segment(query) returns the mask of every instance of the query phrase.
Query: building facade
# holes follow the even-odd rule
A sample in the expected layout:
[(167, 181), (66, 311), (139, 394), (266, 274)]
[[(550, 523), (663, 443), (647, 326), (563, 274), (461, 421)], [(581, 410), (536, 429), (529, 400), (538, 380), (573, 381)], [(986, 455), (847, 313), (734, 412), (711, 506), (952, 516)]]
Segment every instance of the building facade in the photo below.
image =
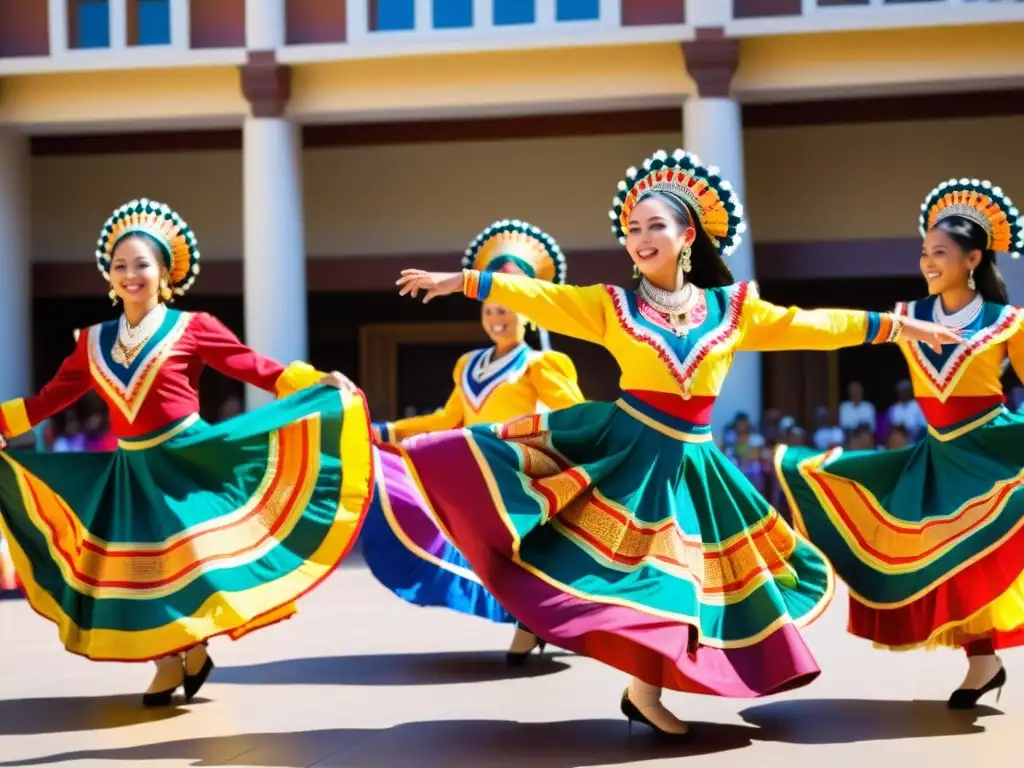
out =
[[(918, 290), (916, 216), (925, 193), (948, 176), (987, 177), (1024, 200), (1024, 62), (1024, 2), (1003, 0), (17, 0), (0, 6), (0, 399), (23, 394), (51, 374), (70, 346), (69, 328), (103, 318), (103, 289), (90, 257), (98, 228), (113, 207), (136, 196), (156, 198), (177, 208), (199, 234), (204, 274), (186, 303), (223, 314), (255, 348), (281, 359), (305, 358), (357, 374), (379, 416), (444, 396), (453, 355), (480, 339), (468, 301), (424, 308), (394, 300), (393, 281), (404, 265), (455, 269), (465, 243), (494, 218), (523, 217), (554, 234), (568, 254), (570, 282), (628, 280), (629, 261), (610, 237), (606, 210), (623, 171), (657, 149), (682, 146), (721, 168), (745, 201), (751, 231), (730, 262), (738, 279), (756, 278), (770, 300), (879, 307)], [(767, 403), (794, 408), (856, 373), (861, 356), (740, 355), (717, 412), (720, 418)], [(615, 376), (608, 358), (568, 343), (594, 398), (613, 395)], [(1003, 267), (1016, 301), (1024, 301), (1024, 264)]]

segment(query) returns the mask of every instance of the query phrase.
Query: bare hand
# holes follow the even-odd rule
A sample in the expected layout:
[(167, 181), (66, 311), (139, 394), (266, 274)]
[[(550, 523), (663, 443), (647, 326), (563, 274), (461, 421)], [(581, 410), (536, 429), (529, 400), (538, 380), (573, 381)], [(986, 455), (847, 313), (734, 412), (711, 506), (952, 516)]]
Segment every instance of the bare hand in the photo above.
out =
[(339, 372), (333, 371), (323, 376), (319, 382), (321, 384), (349, 392), (355, 392), (359, 390), (352, 381)]
[(1, 433), (0, 435), (0, 450), (2, 450), (6, 448), (8, 443), (7, 442), (7, 441)]
[(941, 353), (943, 345), (958, 344), (962, 343), (963, 337), (960, 331), (935, 323), (909, 318), (904, 318), (904, 324), (899, 338), (926, 343), (935, 353)]
[(423, 303), (428, 303), (433, 297), (448, 295), (463, 291), (463, 276), (462, 272), (452, 273), (437, 273), (414, 269), (402, 270), (401, 277), (396, 281), (396, 285), (400, 287), (399, 295), (410, 295), (415, 299), (421, 290), (425, 292)]

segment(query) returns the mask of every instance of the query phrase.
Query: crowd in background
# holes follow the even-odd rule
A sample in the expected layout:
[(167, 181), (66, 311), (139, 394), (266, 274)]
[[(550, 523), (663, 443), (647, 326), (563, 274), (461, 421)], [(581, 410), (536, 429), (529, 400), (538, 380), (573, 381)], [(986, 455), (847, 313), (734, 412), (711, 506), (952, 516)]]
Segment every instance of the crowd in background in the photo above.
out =
[(851, 382), (847, 389), (847, 398), (835, 409), (820, 405), (814, 410), (814, 423), (805, 428), (796, 419), (771, 407), (764, 411), (759, 424), (755, 424), (747, 413), (737, 413), (720, 439), (720, 447), (752, 483), (777, 509), (784, 510), (787, 506), (772, 466), (774, 449), (777, 445), (808, 446), (823, 450), (839, 447), (852, 450), (890, 450), (900, 448), (918, 440), (923, 436), (927, 426), (923, 413), (914, 398), (910, 382), (904, 379), (896, 384), (896, 401), (887, 409), (879, 413), (874, 404), (864, 399), (864, 390), (861, 382)]

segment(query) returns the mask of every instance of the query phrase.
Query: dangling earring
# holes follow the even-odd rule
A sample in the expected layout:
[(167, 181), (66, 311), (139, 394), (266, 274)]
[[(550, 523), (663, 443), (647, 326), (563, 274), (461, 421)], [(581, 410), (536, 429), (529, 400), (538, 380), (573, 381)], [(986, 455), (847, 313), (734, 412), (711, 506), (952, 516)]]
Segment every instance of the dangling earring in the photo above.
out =
[(161, 300), (165, 302), (170, 302), (173, 297), (173, 293), (165, 280), (161, 280), (159, 292)]
[(632, 275), (634, 280), (640, 279), (641, 274), (638, 266), (634, 264), (632, 268)]
[(109, 289), (108, 296), (111, 301), (113, 306), (116, 306), (118, 302), (118, 297), (115, 291), (111, 285), (110, 291)]
[(682, 250), (680, 256), (680, 262), (684, 273), (689, 273), (691, 270), (691, 255), (692, 251), (690, 246), (686, 245)]
[(974, 269), (970, 269), (969, 276), (967, 283), (968, 288), (972, 291), (976, 289), (976, 283), (973, 276), (974, 272)]

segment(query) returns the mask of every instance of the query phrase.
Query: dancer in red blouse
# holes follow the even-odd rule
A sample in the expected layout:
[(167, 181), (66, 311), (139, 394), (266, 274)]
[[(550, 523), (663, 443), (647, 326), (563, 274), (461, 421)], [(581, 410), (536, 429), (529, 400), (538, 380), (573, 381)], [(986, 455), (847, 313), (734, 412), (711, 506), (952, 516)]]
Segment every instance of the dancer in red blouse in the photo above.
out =
[[(55, 622), (65, 648), (95, 660), (156, 661), (157, 673), (142, 701), (149, 706), (168, 705), (179, 686), (191, 700), (214, 668), (205, 641), (222, 633), (234, 638), (294, 614), (294, 601), (328, 575), (348, 551), (362, 524), (373, 488), (371, 435), (364, 397), (341, 373), (321, 374), (302, 362), (286, 366), (255, 353), (213, 316), (169, 309), (170, 300), (190, 289), (199, 272), (196, 238), (182, 219), (164, 204), (138, 199), (118, 208), (102, 229), (96, 262), (115, 302), (124, 304), (121, 317), (76, 332), (76, 346), (54, 377), (36, 396), (0, 403), (0, 446), (94, 390), (107, 402), (119, 449), (111, 453), (0, 452), (0, 526), (33, 609)], [(199, 417), (198, 379), (204, 366), (279, 395), (277, 402), (212, 426)]]

